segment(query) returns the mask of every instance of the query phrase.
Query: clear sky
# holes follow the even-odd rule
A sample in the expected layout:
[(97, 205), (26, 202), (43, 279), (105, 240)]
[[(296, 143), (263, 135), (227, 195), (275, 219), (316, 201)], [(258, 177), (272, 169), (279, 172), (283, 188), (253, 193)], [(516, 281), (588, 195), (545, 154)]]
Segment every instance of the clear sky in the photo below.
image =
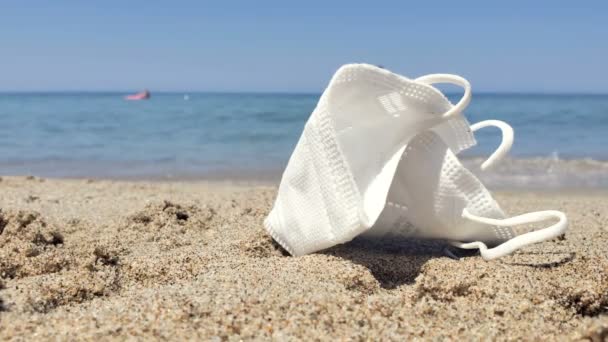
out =
[(408, 76), (437, 72), (457, 73), (468, 78), (476, 91), (545, 92), (585, 92), (608, 93), (608, 1), (334, 1), (138, 1), (134, 0), (106, 1), (59, 0), (49, 1), (0, 1), (0, 91), (54, 90), (137, 90), (145, 87), (154, 90), (185, 91), (247, 91), (320, 92), (336, 69), (343, 63), (362, 62), (378, 64)]

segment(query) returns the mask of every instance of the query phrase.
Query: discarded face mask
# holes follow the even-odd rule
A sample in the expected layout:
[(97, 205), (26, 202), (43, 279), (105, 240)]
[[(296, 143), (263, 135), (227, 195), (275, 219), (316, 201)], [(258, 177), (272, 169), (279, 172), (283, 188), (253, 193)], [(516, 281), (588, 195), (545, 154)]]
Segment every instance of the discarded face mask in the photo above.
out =
[[(349, 241), (372, 226), (382, 211), (399, 160), (398, 155), (412, 138), (423, 131), (433, 129), (448, 141), (450, 147), (458, 151), (471, 146), (475, 143), (467, 121), (461, 114), (470, 101), (471, 92), (469, 83), (463, 78), (453, 75), (426, 75), (418, 82), (371, 65), (353, 64), (341, 67), (333, 77), (308, 121), (284, 172), (275, 204), (264, 224), (270, 235), (292, 255), (303, 255)], [(430, 85), (432, 83), (452, 83), (464, 87), (464, 95), (456, 105), (452, 105), (440, 91)]]
[[(465, 168), (443, 140), (435, 132), (427, 131), (415, 137), (404, 150), (400, 158), (399, 164), (388, 195), (385, 208), (372, 228), (364, 233), (364, 236), (378, 237), (388, 235), (416, 238), (441, 239), (446, 240), (456, 247), (468, 249), (478, 248), (483, 258), (489, 260), (504, 256), (524, 246), (554, 238), (564, 233), (568, 224), (564, 213), (553, 210), (534, 212), (508, 218), (486, 188), (469, 170)], [(513, 140), (513, 131), (506, 123), (495, 120), (487, 120), (471, 126), (473, 131), (488, 126), (497, 126), (503, 131), (503, 141), (497, 151), (490, 157), (494, 162), (502, 158), (511, 147)], [(556, 218), (558, 222), (546, 228), (518, 235), (513, 226), (543, 221)]]

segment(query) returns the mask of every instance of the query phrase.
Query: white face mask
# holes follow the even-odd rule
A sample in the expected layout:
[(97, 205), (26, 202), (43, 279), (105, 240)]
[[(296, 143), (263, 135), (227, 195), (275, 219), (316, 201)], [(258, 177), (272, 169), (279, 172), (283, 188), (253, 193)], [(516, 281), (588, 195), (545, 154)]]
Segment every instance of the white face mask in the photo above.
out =
[[(524, 246), (556, 237), (564, 233), (567, 227), (567, 217), (561, 212), (552, 210), (529, 213), (515, 217), (507, 218), (489, 192), (477, 178), (461, 164), (455, 155), (438, 135), (429, 130), (418, 135), (410, 142), (400, 158), (399, 164), (389, 192), (384, 210), (372, 228), (365, 233), (366, 236), (381, 236), (389, 234), (407, 237), (439, 239), (445, 239), (455, 246), (468, 249), (479, 248), (483, 258), (488, 260), (504, 256)], [(497, 151), (483, 164), (482, 169), (501, 159), (509, 150), (513, 141), (513, 131), (505, 122), (490, 120), (471, 126), (473, 131), (488, 126), (497, 126), (503, 131), (503, 141)], [(543, 221), (549, 219), (558, 219), (557, 223), (547, 228), (518, 235), (512, 226)], [(486, 245), (497, 246), (489, 249)]]
[[(434, 127), (450, 141), (450, 146), (457, 150), (471, 146), (474, 142), (467, 121), (460, 114), (470, 101), (471, 92), (469, 83), (461, 77), (450, 75), (431, 75), (418, 82), (371, 65), (355, 64), (341, 67), (335, 74), (308, 121), (284, 172), (274, 207), (265, 221), (265, 226), (274, 239), (293, 255), (303, 255), (349, 241), (372, 226), (383, 209), (388, 191), (399, 160), (395, 157), (410, 140), (419, 133)], [(463, 86), (465, 90), (462, 99), (453, 106), (437, 89), (428, 84), (435, 82), (448, 82)]]

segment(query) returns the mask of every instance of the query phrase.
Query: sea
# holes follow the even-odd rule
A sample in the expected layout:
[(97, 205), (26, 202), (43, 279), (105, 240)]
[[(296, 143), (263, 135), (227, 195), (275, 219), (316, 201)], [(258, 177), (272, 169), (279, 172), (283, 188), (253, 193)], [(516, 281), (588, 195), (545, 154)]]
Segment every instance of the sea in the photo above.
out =
[[(99, 178), (141, 180), (230, 180), (279, 182), (281, 174), (308, 118), (321, 94), (221, 93), (154, 93), (148, 101), (124, 101), (124, 93), (98, 92), (54, 92), (50, 93), (0, 93), (0, 175), (28, 175), (64, 178)], [(489, 119), (506, 120), (515, 130), (515, 141), (510, 155), (492, 170), (481, 172), (478, 165), (501, 143), (499, 130), (489, 128), (478, 131), (476, 135), (478, 145), (460, 154), (463, 164), (480, 177), (487, 187), (506, 189), (608, 188), (608, 95), (562, 94), (505, 94), (483, 93), (475, 94), (465, 114), (471, 123)], [(455, 103), (459, 98), (456, 94), (447, 96)]]

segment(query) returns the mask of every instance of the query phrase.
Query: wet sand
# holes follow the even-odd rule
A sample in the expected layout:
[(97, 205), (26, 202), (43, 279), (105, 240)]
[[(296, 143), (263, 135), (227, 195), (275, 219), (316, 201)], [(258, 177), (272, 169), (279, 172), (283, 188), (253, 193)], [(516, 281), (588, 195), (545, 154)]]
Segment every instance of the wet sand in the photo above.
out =
[(413, 338), (557, 339), (608, 338), (608, 192), (496, 193), (496, 197), (510, 215), (540, 209), (563, 209), (572, 223), (565, 237), (530, 247), (497, 261), (485, 262), (476, 254), (453, 251), (461, 257), (458, 261), (444, 255), (442, 242), (358, 240), (317, 254), (296, 258), (287, 256), (265, 233), (261, 223), (270, 209), (277, 189), (272, 185), (219, 182), (135, 182), (39, 179), (31, 177), (2, 177), (0, 187), (0, 338), (45, 339), (179, 338), (224, 339), (309, 339), (400, 340)]

